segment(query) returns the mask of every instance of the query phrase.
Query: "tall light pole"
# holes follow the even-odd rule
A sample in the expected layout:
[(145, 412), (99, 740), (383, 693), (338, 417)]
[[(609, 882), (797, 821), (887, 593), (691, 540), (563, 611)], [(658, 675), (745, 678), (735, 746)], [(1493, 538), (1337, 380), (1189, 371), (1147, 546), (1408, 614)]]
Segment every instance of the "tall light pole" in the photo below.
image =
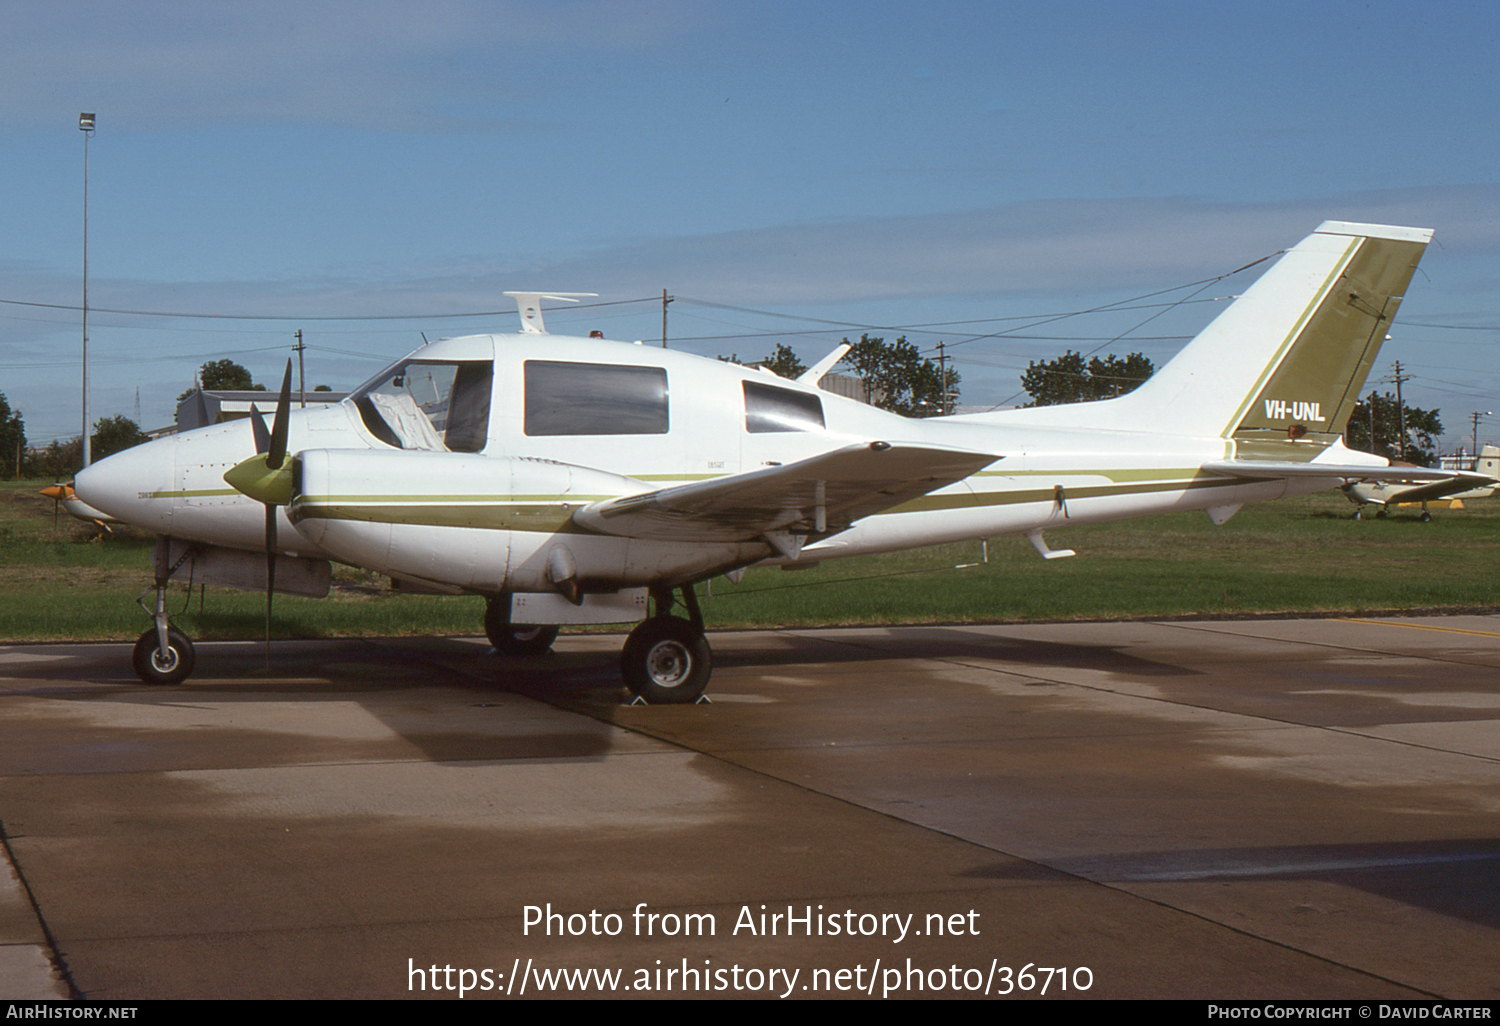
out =
[(91, 461), (91, 446), (88, 403), (88, 341), (87, 318), (88, 312), (87, 299), (88, 277), (88, 142), (95, 129), (95, 113), (86, 112), (79, 115), (79, 129), (85, 134), (84, 158), (83, 249), (82, 344), (82, 465), (88, 467)]

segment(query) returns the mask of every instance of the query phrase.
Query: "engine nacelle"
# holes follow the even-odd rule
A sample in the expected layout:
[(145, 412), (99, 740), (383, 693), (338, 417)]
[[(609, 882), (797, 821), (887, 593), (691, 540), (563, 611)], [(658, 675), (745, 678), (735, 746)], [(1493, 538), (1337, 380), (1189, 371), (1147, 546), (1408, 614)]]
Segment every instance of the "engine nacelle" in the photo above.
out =
[(763, 543), (684, 543), (591, 534), (573, 523), (573, 512), (598, 500), (650, 491), (655, 486), (622, 475), (541, 459), (417, 451), (305, 450), (295, 458), (293, 499), (286, 513), (300, 534), (339, 560), (381, 572), (476, 592), (555, 592), (575, 602), (585, 593), (700, 578), (710, 572), (750, 562), (767, 554)]

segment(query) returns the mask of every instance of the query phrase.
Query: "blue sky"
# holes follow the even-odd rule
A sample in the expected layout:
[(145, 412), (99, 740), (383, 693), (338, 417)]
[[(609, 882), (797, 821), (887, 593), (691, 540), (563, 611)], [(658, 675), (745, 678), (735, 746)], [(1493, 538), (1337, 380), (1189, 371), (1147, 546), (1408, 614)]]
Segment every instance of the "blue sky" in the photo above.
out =
[[(860, 330), (950, 347), (968, 405), (1009, 402), (1028, 361), (1075, 349), (1168, 357), (1254, 273), (1152, 299), (1194, 302), (1025, 326), (1033, 320), (1204, 281), (1291, 245), (1327, 218), (1418, 225), (1438, 230), (1375, 373), (1401, 360), (1409, 401), (1441, 410), (1451, 444), (1467, 441), (1472, 411), (1500, 410), (1500, 7), (1474, 2), (1271, 3), (723, 2), (700, 0), (452, 2), (40, 3), (6, 0), (0, 38), (0, 386), (36, 443), (79, 433), (80, 315), (81, 299), (83, 156), (80, 110), (99, 115), (89, 150), (90, 415), (139, 414), (144, 427), (163, 425), (201, 362), (231, 356), (274, 387), (297, 328), (305, 333), (309, 382), (348, 388), (429, 337), (515, 328), (509, 305), (504, 290), (600, 292), (600, 306), (547, 312), (549, 329), (659, 339), (662, 289), (674, 295), (668, 326), (674, 348), (757, 359), (784, 341), (809, 362)], [(102, 313), (102, 309), (221, 315), (189, 318)]]

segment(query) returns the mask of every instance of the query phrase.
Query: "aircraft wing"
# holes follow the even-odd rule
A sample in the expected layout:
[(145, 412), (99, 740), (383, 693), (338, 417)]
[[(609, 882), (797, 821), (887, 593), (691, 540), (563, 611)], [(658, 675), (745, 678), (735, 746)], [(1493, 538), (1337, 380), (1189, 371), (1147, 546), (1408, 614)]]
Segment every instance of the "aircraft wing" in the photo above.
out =
[[(794, 463), (597, 502), (576, 511), (572, 519), (586, 529), (606, 534), (661, 540), (704, 541), (742, 541), (791, 529), (822, 534), (842, 530), (856, 521), (965, 478), (1001, 458), (995, 455), (945, 447), (878, 442), (852, 445)], [(773, 537), (766, 539), (779, 549), (785, 542)]]
[(1452, 478), (1401, 489), (1388, 497), (1387, 502), (1405, 503), (1424, 502), (1483, 487), (1492, 486), (1496, 483), (1494, 479), (1481, 474), (1466, 472), (1457, 472)]

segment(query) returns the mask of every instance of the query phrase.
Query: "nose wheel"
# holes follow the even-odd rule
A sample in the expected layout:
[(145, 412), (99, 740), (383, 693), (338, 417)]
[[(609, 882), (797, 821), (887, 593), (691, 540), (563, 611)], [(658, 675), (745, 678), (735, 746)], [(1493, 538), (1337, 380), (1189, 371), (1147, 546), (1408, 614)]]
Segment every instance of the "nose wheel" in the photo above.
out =
[(145, 683), (169, 685), (179, 684), (191, 674), (196, 659), (192, 643), (182, 631), (174, 627), (167, 628), (165, 644), (154, 627), (141, 635), (134, 647), (133, 656), (133, 666), (138, 677)]
[(711, 651), (705, 635), (701, 612), (690, 584), (680, 589), (690, 619), (670, 615), (672, 589), (652, 589), (655, 614), (636, 627), (628, 637), (621, 654), (621, 675), (626, 685), (640, 700), (650, 704), (691, 704), (701, 700), (712, 673)]

